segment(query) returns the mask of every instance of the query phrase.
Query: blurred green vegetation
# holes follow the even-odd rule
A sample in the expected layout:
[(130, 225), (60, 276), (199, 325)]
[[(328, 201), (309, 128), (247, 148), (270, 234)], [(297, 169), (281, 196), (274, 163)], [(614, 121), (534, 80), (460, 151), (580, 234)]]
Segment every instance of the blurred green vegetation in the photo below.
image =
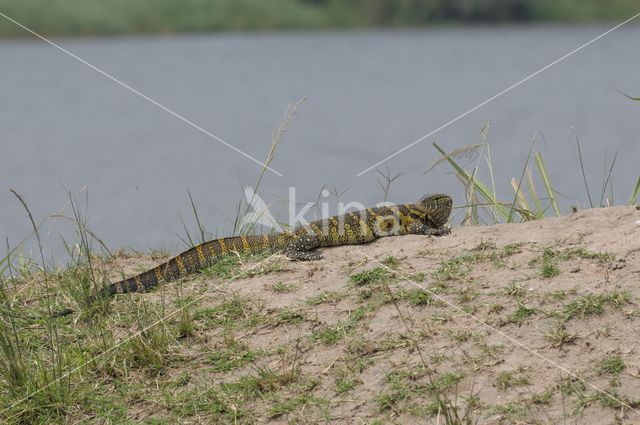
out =
[[(340, 0), (0, 0), (0, 11), (38, 32), (49, 35), (76, 35), (181, 32), (272, 30), (270, 29), (312, 29), (423, 26), (436, 23), (513, 22), (541, 21), (562, 22), (581, 22), (619, 20), (627, 18), (640, 11), (638, 0)], [(25, 36), (24, 30), (0, 16), (0, 36)]]

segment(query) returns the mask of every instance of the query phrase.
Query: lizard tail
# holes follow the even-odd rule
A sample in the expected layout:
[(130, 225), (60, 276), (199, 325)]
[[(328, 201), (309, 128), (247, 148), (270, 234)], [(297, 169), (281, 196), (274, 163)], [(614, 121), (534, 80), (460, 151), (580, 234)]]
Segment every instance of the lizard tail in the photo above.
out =
[[(196, 246), (147, 271), (111, 284), (90, 299), (90, 303), (102, 297), (109, 297), (113, 295), (134, 292), (142, 292), (153, 288), (161, 283), (167, 283), (200, 269), (211, 266), (219, 259), (232, 253), (249, 254), (254, 254), (282, 249), (286, 244), (288, 239), (284, 236), (278, 235), (266, 235), (262, 236), (241, 236), (216, 239)], [(52, 317), (60, 317), (72, 314), (74, 310), (66, 308), (53, 314)]]

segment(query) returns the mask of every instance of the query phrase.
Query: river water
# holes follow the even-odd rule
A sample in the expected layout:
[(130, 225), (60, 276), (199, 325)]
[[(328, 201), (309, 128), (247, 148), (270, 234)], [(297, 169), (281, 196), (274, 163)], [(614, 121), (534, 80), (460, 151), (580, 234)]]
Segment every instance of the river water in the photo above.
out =
[[(305, 98), (280, 144), (271, 166), (284, 176), (266, 172), (260, 189), (274, 216), (286, 221), (288, 208), (281, 204), (294, 186), (297, 204), (316, 200), (325, 186), (342, 194), (340, 200), (372, 205), (382, 200), (378, 171), (357, 174), (607, 30), (607, 26), (509, 26), (501, 27), (446, 27), (427, 30), (329, 33), (223, 34), (97, 39), (56, 39), (61, 46), (251, 156), (264, 160), (273, 134), (290, 102)], [(41, 40), (0, 40), (0, 234), (16, 245), (31, 229), (24, 210), (8, 189), (20, 191), (38, 220), (60, 211), (69, 195), (87, 188), (78, 200), (88, 218), (88, 225), (111, 249), (126, 247), (142, 250), (161, 247), (175, 251), (184, 248), (182, 218), (193, 234), (195, 226), (187, 189), (196, 201), (201, 221), (212, 235), (229, 234), (243, 186), (256, 183), (260, 166)], [(564, 210), (589, 204), (574, 146), (579, 137), (593, 203), (599, 202), (606, 167), (618, 153), (612, 177), (614, 202), (625, 203), (640, 172), (640, 103), (627, 100), (617, 90), (640, 96), (640, 27), (628, 26), (612, 33), (377, 167), (392, 174), (403, 173), (392, 185), (388, 198), (397, 202), (413, 201), (426, 192), (451, 192), (458, 204), (463, 202), (462, 187), (448, 167), (442, 165), (423, 176), (425, 170), (438, 155), (431, 142), (436, 142), (448, 151), (483, 141), (479, 130), (490, 122), (486, 140), (490, 145), (496, 189), (505, 200), (511, 200), (510, 178), (518, 179), (535, 135), (534, 151), (542, 153)], [(49, 219), (41, 229), (47, 255), (64, 261), (61, 239), (74, 240), (73, 225), (64, 219)], [(63, 214), (73, 215), (68, 205)]]

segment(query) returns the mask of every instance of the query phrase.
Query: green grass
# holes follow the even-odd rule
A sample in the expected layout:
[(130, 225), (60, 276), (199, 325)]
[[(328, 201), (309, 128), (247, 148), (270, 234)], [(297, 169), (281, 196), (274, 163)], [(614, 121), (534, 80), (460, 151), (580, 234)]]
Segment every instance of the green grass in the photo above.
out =
[(226, 346), (215, 350), (208, 358), (208, 361), (211, 365), (211, 369), (216, 372), (228, 372), (253, 362), (256, 358), (257, 354), (255, 352), (248, 349), (247, 345), (230, 338), (226, 342)]
[(544, 336), (545, 340), (549, 342), (553, 348), (560, 348), (567, 344), (572, 344), (579, 338), (577, 334), (569, 332), (563, 324), (556, 324)]
[(235, 255), (231, 255), (224, 257), (211, 266), (205, 268), (200, 271), (204, 276), (216, 276), (225, 279), (229, 279), (240, 273), (240, 268), (241, 262), (239, 256)]
[(279, 311), (277, 317), (278, 323), (286, 323), (293, 324), (301, 322), (307, 320), (306, 315), (302, 312), (293, 310), (289, 308), (286, 308)]
[(310, 306), (317, 306), (321, 304), (330, 303), (336, 303), (342, 299), (347, 295), (344, 293), (340, 293), (333, 291), (324, 291), (319, 294), (306, 299), (306, 304)]
[(499, 373), (497, 377), (495, 382), (497, 387), (502, 391), (506, 391), (513, 387), (518, 386), (522, 386), (529, 385), (530, 381), (527, 375), (520, 371), (504, 371)]
[(503, 290), (506, 295), (518, 299), (522, 299), (526, 296), (528, 291), (526, 289), (522, 284), (515, 282), (510, 282)]
[(613, 375), (620, 375), (621, 372), (625, 370), (626, 366), (624, 360), (618, 355), (607, 355), (602, 360), (599, 365), (599, 370), (603, 373), (607, 373)]
[(550, 404), (552, 400), (554, 395), (554, 391), (551, 389), (549, 389), (544, 391), (533, 394), (531, 399), (534, 404), (541, 405), (546, 405)]
[(376, 397), (376, 400), (379, 410), (383, 411), (391, 409), (396, 409), (397, 405), (405, 401), (409, 398), (411, 389), (407, 382), (403, 378), (402, 374), (394, 372), (388, 374), (386, 378), (388, 386), (388, 390)]
[[(523, 163), (519, 176), (511, 178), (510, 184), (514, 196), (510, 199), (500, 199), (497, 194), (494, 170), (490, 152), (490, 146), (486, 141), (486, 128), (482, 128), (483, 143), (464, 146), (448, 153), (435, 143), (433, 145), (441, 156), (428, 168), (427, 172), (440, 164), (448, 164), (464, 187), (466, 199), (463, 203), (464, 215), (461, 220), (463, 224), (493, 224), (531, 221), (548, 216), (560, 216), (561, 213), (556, 194), (563, 192), (555, 188), (542, 156), (539, 152), (534, 153), (533, 149), (537, 141), (535, 137), (531, 142), (529, 151)], [(615, 163), (615, 157), (608, 168), (608, 173), (603, 177), (598, 206), (614, 205), (613, 192), (612, 173)], [(581, 153), (579, 141), (576, 141), (578, 152), (578, 163), (576, 168), (582, 174), (590, 207), (596, 206), (587, 182), (586, 173)], [(630, 181), (631, 194), (626, 204), (632, 205), (636, 202), (640, 191), (640, 175), (633, 185)], [(473, 158), (473, 167), (468, 169), (461, 162), (461, 158), (468, 162), (468, 158)], [(551, 263), (544, 272), (548, 275), (554, 275), (557, 271)], [(479, 177), (484, 174), (488, 176), (486, 181)], [(482, 170), (482, 165), (486, 165), (486, 172)]]
[(372, 269), (367, 270), (354, 274), (350, 276), (350, 282), (357, 286), (361, 286), (380, 282), (389, 280), (392, 274), (386, 269), (382, 267), (377, 267)]
[(291, 398), (275, 402), (271, 407), (268, 414), (269, 418), (276, 418), (296, 411), (297, 410), (303, 410), (310, 405), (317, 405), (323, 407), (328, 404), (326, 400), (315, 397), (308, 394), (301, 394)]
[(460, 372), (444, 372), (433, 379), (426, 387), (430, 391), (435, 393), (439, 393), (448, 390), (452, 389), (461, 382), (464, 377), (464, 374)]
[(393, 269), (397, 268), (400, 264), (400, 260), (398, 259), (394, 256), (389, 255), (384, 258), (381, 262), (388, 267)]
[[(449, 371), (438, 374), (425, 370), (423, 366), (411, 369), (398, 369), (387, 374), (385, 390), (375, 398), (379, 412), (390, 412), (394, 415), (407, 414), (419, 418), (439, 417), (440, 423), (453, 425), (458, 424), (474, 424), (473, 411), (477, 405), (477, 400), (474, 395), (467, 397), (466, 401), (456, 404), (450, 394), (457, 394), (456, 388), (464, 378), (464, 373)], [(423, 396), (427, 396), (433, 401), (428, 406), (421, 402), (413, 402), (416, 398), (424, 400)]]
[(332, 346), (335, 345), (353, 331), (357, 324), (365, 318), (371, 313), (371, 308), (366, 306), (362, 306), (351, 312), (345, 320), (338, 321), (335, 325), (326, 325), (311, 335), (311, 341), (319, 341), (326, 345)]
[(229, 328), (246, 327), (251, 327), (262, 321), (263, 319), (260, 313), (261, 309), (260, 303), (247, 297), (235, 295), (213, 307), (205, 307), (196, 309), (193, 315), (193, 320), (200, 322), (205, 326), (224, 326)]
[(255, 419), (255, 412), (247, 405), (257, 399), (274, 396), (287, 387), (300, 381), (300, 375), (296, 373), (283, 373), (267, 368), (258, 368), (255, 373), (242, 376), (238, 380), (208, 387), (191, 387), (185, 390), (166, 395), (165, 406), (175, 415), (179, 417), (195, 417), (204, 413), (209, 414), (214, 422), (227, 423), (253, 423)]
[(562, 316), (567, 320), (578, 318), (585, 318), (590, 316), (603, 314), (607, 305), (615, 308), (619, 308), (631, 302), (631, 297), (627, 292), (613, 291), (613, 292), (601, 294), (588, 294), (579, 297), (573, 300), (569, 303), (565, 305), (562, 312)]
[(335, 389), (338, 394), (342, 394), (347, 392), (351, 390), (357, 386), (360, 382), (356, 375), (347, 370), (340, 370), (336, 373), (335, 382)]
[(503, 325), (510, 324), (514, 324), (519, 325), (523, 323), (535, 315), (537, 311), (535, 308), (526, 307), (525, 305), (519, 304), (517, 308), (510, 314), (499, 322)]
[(270, 288), (273, 292), (278, 293), (290, 293), (295, 291), (296, 289), (296, 285), (289, 283), (285, 283), (280, 281), (270, 286)]
[(596, 260), (600, 265), (606, 265), (612, 262), (615, 258), (611, 254), (600, 252), (596, 253), (585, 249), (581, 247), (575, 247), (559, 250), (548, 247), (543, 250), (543, 252), (541, 256), (531, 261), (529, 265), (534, 266), (540, 263), (540, 275), (545, 278), (551, 278), (560, 274), (561, 270), (559, 266), (560, 262), (578, 259)]
[(433, 300), (433, 295), (428, 291), (416, 288), (405, 291), (398, 294), (398, 298), (405, 300), (411, 305), (416, 306), (426, 306), (431, 305), (435, 303), (442, 304), (441, 302)]

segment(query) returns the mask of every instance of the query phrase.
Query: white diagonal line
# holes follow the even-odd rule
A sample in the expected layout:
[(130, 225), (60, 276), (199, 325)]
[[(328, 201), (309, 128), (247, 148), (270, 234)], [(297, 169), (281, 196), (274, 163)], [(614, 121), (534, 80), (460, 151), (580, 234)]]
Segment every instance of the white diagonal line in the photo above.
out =
[(548, 69), (583, 49), (638, 17), (639, 13), (596, 37), (588, 42), (575, 49), (542, 68), (510, 86), (493, 96), (446, 123), (436, 129), (425, 135), (373, 165), (357, 174), (357, 178), (390, 159), (394, 157), (442, 130), (466, 116), (496, 99), (529, 80)]
[(373, 257), (359, 250), (355, 250), (367, 259), (376, 263), (422, 290), (426, 291), (431, 295), (447, 305), (473, 320), (505, 338), (515, 345), (536, 356), (564, 372), (574, 378), (589, 386), (623, 406), (631, 410), (640, 415), (640, 411), (620, 400), (611, 394), (572, 372), (563, 366), (544, 356), (535, 350), (529, 347), (513, 337), (503, 332), (464, 310), (464, 309), (449, 301), (445, 298), (437, 294), (425, 287), (421, 285), (402, 273), (392, 269)]
[(0, 13), (1, 16), (59, 50), (63, 52), (114, 82), (124, 87), (135, 94), (179, 119), (192, 127), (214, 139), (252, 161), (282, 177), (282, 174), (260, 161), (224, 140), (163, 105), (123, 82), (97, 67), (88, 62), (36, 32), (1, 12)]

